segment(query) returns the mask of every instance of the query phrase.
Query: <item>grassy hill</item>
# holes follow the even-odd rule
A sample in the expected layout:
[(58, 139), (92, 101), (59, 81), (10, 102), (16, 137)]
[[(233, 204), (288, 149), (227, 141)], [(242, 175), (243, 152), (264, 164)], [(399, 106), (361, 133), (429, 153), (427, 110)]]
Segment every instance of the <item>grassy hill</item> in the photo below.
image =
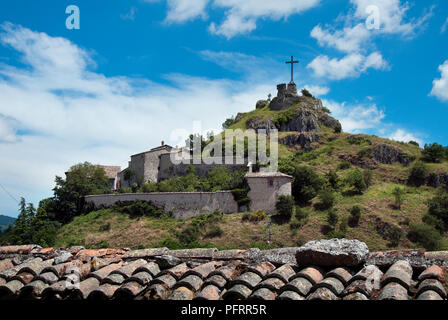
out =
[[(428, 211), (427, 202), (437, 194), (438, 189), (426, 185), (415, 187), (407, 184), (408, 179), (412, 166), (422, 158), (422, 149), (414, 143), (403, 143), (371, 135), (340, 133), (334, 127), (325, 125), (331, 119), (327, 109), (314, 111), (310, 118), (316, 120), (319, 129), (308, 132), (300, 132), (285, 131), (279, 133), (279, 167), (281, 171), (290, 174), (290, 169), (297, 165), (310, 167), (323, 177), (332, 169), (342, 181), (357, 167), (372, 174), (370, 185), (364, 193), (357, 195), (350, 194), (344, 184), (336, 191), (334, 208), (340, 217), (336, 229), (342, 229), (341, 222), (349, 220), (350, 209), (356, 205), (361, 207), (362, 215), (357, 225), (349, 225), (344, 232), (344, 237), (365, 241), (371, 250), (381, 250), (393, 248), (414, 248), (420, 246), (408, 239), (407, 235), (412, 225), (422, 222), (422, 218)], [(192, 237), (194, 246), (214, 246), (220, 248), (228, 248), (267, 247), (268, 229), (268, 218), (258, 222), (242, 221), (249, 213), (239, 213), (222, 216), (199, 217), (183, 221), (167, 218), (143, 217), (132, 219), (111, 209), (103, 209), (77, 218), (72, 222), (62, 227), (57, 238), (57, 245), (66, 246), (75, 244), (90, 247), (128, 247), (132, 248), (166, 246), (174, 248), (186, 246), (181, 240), (184, 235)], [(308, 216), (297, 225), (297, 218), (292, 218), (292, 222), (271, 224), (271, 247), (296, 246), (308, 241), (331, 236), (327, 220), (328, 210), (321, 210), (318, 205), (319, 199), (316, 197), (306, 206), (299, 210)], [(288, 128), (288, 122), (303, 116), (300, 112), (310, 110), (306, 104), (300, 104), (283, 111), (271, 111), (268, 106), (245, 114), (239, 114), (229, 129), (247, 129), (270, 123), (279, 127)], [(448, 161), (426, 164), (430, 172), (434, 174), (448, 173)], [(404, 191), (402, 207), (399, 211), (395, 206), (394, 190), (398, 185)], [(312, 138), (305, 145), (294, 142), (296, 136), (302, 134)], [(439, 247), (448, 249), (448, 237), (445, 232)]]
[(8, 216), (0, 215), (0, 231), (6, 230), (6, 229), (9, 225), (13, 224), (16, 219)]

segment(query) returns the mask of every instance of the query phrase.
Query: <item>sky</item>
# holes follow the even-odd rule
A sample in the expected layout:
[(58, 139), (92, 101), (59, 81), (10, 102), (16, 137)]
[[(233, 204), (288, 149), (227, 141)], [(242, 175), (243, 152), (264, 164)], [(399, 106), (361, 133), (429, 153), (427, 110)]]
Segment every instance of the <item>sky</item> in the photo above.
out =
[(301, 62), (295, 66), (294, 79), (299, 88), (306, 87), (327, 106), (346, 132), (374, 134), (400, 141), (416, 141), (422, 144), (436, 142), (448, 145), (446, 122), (448, 115), (448, 2), (444, 0), (280, 0), (273, 1), (241, 0), (16, 0), (0, 2), (0, 214), (16, 216), (20, 197), (37, 205), (40, 200), (52, 196), (55, 175), (64, 176), (64, 172), (74, 164), (86, 161), (96, 164), (127, 166), (130, 156), (157, 146), (163, 141), (174, 146), (182, 142), (181, 135), (196, 130), (199, 120), (203, 133), (212, 129), (216, 133), (225, 119), (240, 112), (253, 111), (257, 100), (276, 94), (276, 85), (290, 81), (290, 68), (285, 63), (292, 56)]

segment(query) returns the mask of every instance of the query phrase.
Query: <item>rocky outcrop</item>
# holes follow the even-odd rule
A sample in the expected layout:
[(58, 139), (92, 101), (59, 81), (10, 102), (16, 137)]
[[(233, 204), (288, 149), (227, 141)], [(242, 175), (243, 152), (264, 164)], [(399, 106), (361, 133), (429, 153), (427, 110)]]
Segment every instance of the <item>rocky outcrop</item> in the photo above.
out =
[(433, 173), (429, 175), (427, 183), (430, 186), (437, 188), (445, 184), (448, 191), (448, 172), (446, 173)]
[(296, 134), (291, 134), (281, 138), (279, 138), (279, 143), (284, 145), (291, 146), (289, 147), (294, 146), (299, 147), (306, 150), (311, 150), (311, 143), (319, 141), (320, 136), (318, 134), (312, 133), (294, 133)]
[(357, 240), (338, 239), (310, 241), (296, 251), (296, 261), (299, 266), (314, 265), (324, 267), (331, 267), (343, 265), (348, 267), (361, 265), (365, 262), (369, 255), (369, 250), (366, 244)]
[(333, 129), (342, 128), (341, 124), (339, 121), (325, 113), (319, 116), (319, 122), (323, 125), (325, 126)]
[(368, 169), (373, 170), (378, 168), (378, 164), (377, 163), (374, 159), (362, 157), (362, 156), (350, 154), (339, 154), (339, 159), (348, 161), (353, 165), (359, 167), (363, 169)]
[(410, 164), (411, 159), (398, 148), (394, 146), (386, 144), (378, 144), (373, 147), (372, 152), (374, 159), (381, 163), (386, 164), (393, 164), (394, 162), (398, 162), (406, 166)]
[(256, 117), (249, 119), (246, 123), (247, 130), (248, 129), (253, 129), (258, 132), (258, 130), (266, 130), (266, 133), (269, 134), (270, 130), (275, 129), (277, 128), (271, 119), (266, 119), (263, 117)]
[(316, 132), (320, 131), (318, 120), (316, 113), (304, 108), (300, 108), (294, 110), (290, 113), (288, 121), (274, 121), (279, 131), (284, 132), (300, 132), (298, 133), (307, 132)]
[(264, 108), (269, 105), (269, 101), (267, 100), (260, 100), (258, 101), (257, 101), (256, 105), (256, 109), (260, 109)]

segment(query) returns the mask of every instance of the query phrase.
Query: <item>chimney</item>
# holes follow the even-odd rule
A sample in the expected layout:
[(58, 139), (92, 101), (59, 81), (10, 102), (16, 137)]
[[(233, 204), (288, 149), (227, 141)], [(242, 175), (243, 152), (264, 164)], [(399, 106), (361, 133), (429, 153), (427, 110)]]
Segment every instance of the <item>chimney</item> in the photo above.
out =
[(161, 146), (164, 146), (165, 144), (163, 140), (161, 142)]

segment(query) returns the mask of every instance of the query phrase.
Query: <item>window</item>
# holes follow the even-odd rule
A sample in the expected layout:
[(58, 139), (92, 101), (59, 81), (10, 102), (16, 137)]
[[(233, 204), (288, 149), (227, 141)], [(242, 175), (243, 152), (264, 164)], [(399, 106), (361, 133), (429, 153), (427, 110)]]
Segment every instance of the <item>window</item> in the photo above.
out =
[(273, 187), (274, 185), (274, 181), (271, 179), (269, 179), (268, 185), (270, 186), (268, 187)]

